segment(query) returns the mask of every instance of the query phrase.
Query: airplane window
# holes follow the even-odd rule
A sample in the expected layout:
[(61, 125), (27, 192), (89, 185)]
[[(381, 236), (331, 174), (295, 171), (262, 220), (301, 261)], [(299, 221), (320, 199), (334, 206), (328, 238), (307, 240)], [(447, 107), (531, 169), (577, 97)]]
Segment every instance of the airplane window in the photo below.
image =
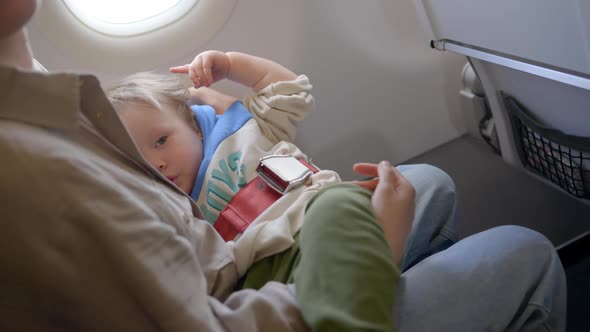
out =
[(110, 35), (119, 36), (129, 36), (141, 34), (158, 29), (177, 20), (189, 11), (199, 0), (102, 0), (98, 1), (94, 0), (63, 0), (66, 5), (69, 9), (78, 19), (91, 28), (99, 32)]
[[(46, 55), (36, 52), (40, 62), (50, 70), (63, 69), (106, 73), (118, 75), (176, 63), (179, 58), (194, 54), (195, 50), (199, 49), (229, 21), (238, 0), (48, 0), (43, 1), (31, 24), (29, 31), (34, 47), (46, 50)], [(112, 62), (106, 59), (117, 59)]]

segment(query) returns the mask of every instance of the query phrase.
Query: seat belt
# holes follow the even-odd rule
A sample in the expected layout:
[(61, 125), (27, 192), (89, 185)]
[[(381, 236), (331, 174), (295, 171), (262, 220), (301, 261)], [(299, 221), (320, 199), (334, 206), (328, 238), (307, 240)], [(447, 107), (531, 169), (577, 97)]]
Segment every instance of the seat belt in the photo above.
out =
[(305, 184), (311, 175), (320, 171), (312, 164), (302, 159), (298, 159), (291, 156), (273, 155), (261, 159), (257, 169), (258, 175), (237, 192), (221, 212), (214, 224), (214, 228), (226, 242), (232, 240), (238, 235), (244, 232), (249, 225), (265, 210), (286, 193)]

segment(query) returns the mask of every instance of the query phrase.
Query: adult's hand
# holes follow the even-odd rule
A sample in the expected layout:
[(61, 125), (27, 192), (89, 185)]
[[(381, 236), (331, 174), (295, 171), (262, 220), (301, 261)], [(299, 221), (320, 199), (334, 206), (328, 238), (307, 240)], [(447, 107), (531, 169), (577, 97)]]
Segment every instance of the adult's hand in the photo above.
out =
[(386, 238), (391, 248), (394, 260), (399, 265), (403, 256), (405, 242), (410, 230), (414, 216), (415, 210), (415, 189), (407, 179), (394, 167), (388, 161), (382, 161), (379, 165), (366, 163), (358, 163), (353, 166), (353, 170), (361, 175), (377, 177), (376, 179), (365, 181), (357, 181), (357, 185), (367, 188), (374, 191), (372, 198), (372, 204), (375, 215), (382, 227)]

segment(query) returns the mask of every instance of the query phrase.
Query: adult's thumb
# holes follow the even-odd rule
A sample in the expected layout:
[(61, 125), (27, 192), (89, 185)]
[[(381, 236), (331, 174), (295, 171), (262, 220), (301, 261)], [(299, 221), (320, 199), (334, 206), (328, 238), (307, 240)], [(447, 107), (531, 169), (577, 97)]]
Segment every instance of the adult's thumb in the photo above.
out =
[(392, 166), (390, 162), (386, 161), (383, 161), (379, 163), (378, 170), (379, 180), (385, 184), (390, 185), (394, 185), (395, 179), (395, 174)]

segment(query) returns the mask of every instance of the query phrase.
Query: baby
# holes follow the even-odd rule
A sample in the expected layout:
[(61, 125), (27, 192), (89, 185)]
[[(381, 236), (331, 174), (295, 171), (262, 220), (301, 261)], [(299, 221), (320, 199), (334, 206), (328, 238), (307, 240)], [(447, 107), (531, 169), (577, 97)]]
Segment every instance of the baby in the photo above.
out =
[[(269, 60), (237, 52), (206, 51), (198, 55), (190, 65), (171, 68), (172, 73), (187, 73), (195, 87), (189, 89), (181, 76), (140, 73), (131, 75), (106, 92), (145, 159), (196, 201), (207, 221), (215, 225), (229, 202), (246, 184), (258, 179), (257, 170), (261, 158), (276, 155), (290, 155), (311, 168), (304, 185), (296, 186), (286, 194), (275, 197), (274, 204), (264, 207), (242, 234), (229, 234), (226, 240), (234, 240), (230, 244), (243, 263), (239, 267), (242, 274), (254, 260), (288, 249), (293, 242), (293, 237), (301, 228), (306, 203), (320, 189), (328, 184), (342, 182), (336, 172), (314, 168), (305, 155), (292, 143), (295, 137), (295, 125), (316, 107), (310, 91), (312, 87), (305, 75), (298, 76), (283, 66)], [(226, 77), (251, 88), (254, 94), (241, 101), (208, 88), (211, 84)], [(297, 167), (301, 170), (307, 168), (292, 164), (292, 159), (287, 168)], [(248, 204), (257, 205), (257, 200)], [(253, 194), (246, 198), (252, 200)]]
[[(341, 316), (358, 318), (358, 322), (373, 321), (391, 331), (393, 294), (399, 273), (393, 263), (400, 263), (403, 245), (410, 227), (392, 230), (379, 219), (379, 211), (372, 211), (369, 193), (355, 186), (336, 188), (354, 196), (353, 202), (363, 202), (360, 209), (348, 206), (340, 212), (347, 216), (354, 210), (357, 216), (350, 219), (366, 219), (368, 223), (358, 224), (344, 216), (332, 220), (321, 211), (316, 218), (333, 229), (328, 231), (320, 222), (308, 227), (309, 240), (324, 232), (330, 233), (330, 239), (321, 238), (306, 241), (307, 256), (299, 250), (299, 232), (302, 227), (306, 208), (317, 192), (328, 185), (342, 182), (337, 174), (329, 170), (318, 170), (293, 143), (296, 123), (315, 108), (308, 78), (304, 75), (296, 75), (285, 67), (266, 59), (235, 52), (206, 51), (198, 55), (191, 64), (170, 69), (172, 73), (188, 74), (195, 88), (188, 88), (181, 77), (141, 73), (131, 75), (109, 90), (107, 94), (140, 151), (149, 163), (196, 201), (204, 216), (226, 240), (234, 255), (238, 275), (242, 277), (238, 288), (260, 288), (268, 281), (295, 282), (298, 288), (298, 296), (304, 315), (315, 316), (319, 306), (331, 309), (324, 312), (330, 317), (343, 301), (351, 302), (345, 290), (367, 286), (366, 293), (385, 310), (378, 320), (361, 318), (368, 313), (361, 299)], [(211, 83), (227, 78), (251, 88), (255, 93), (241, 101), (208, 88)], [(339, 286), (334, 288), (317, 287), (317, 281), (310, 270)], [(355, 168), (362, 174), (377, 175), (375, 167), (360, 164)], [(338, 237), (347, 234), (372, 234), (358, 237), (353, 245)], [(293, 278), (300, 261), (304, 268), (298, 283)], [(328, 252), (341, 248), (326, 256), (338, 258), (318, 259), (314, 252)], [(375, 281), (365, 275), (367, 270), (359, 267), (370, 264)], [(321, 292), (331, 305), (312, 300)], [(363, 183), (374, 190), (376, 180)], [(350, 321), (346, 319), (336, 324), (348, 326)], [(347, 264), (341, 265), (340, 257), (346, 257)], [(315, 294), (309, 301), (304, 294)], [(412, 216), (404, 218), (409, 226)]]
[[(252, 262), (287, 249), (292, 245), (294, 235), (301, 229), (306, 204), (321, 189), (327, 185), (342, 182), (337, 173), (329, 170), (318, 170), (294, 144), (295, 124), (315, 109), (315, 103), (310, 91), (312, 87), (305, 75), (297, 75), (283, 66), (270, 60), (238, 52), (205, 51), (196, 56), (191, 64), (170, 68), (170, 72), (189, 75), (160, 75), (149, 73), (140, 73), (129, 76), (107, 91), (108, 96), (146, 160), (197, 202), (206, 220), (215, 226), (234, 249), (240, 273), (244, 273)], [(241, 101), (207, 87), (213, 83), (226, 78), (251, 88), (254, 93)], [(261, 172), (267, 183), (282, 193), (266, 187), (261, 195), (252, 189), (242, 190), (250, 182), (258, 188), (269, 186), (259, 178), (257, 170), (271, 170), (275, 168), (287, 173), (295, 171), (299, 180), (281, 184), (275, 173)], [(399, 262), (402, 252), (398, 234), (395, 240), (394, 259)], [(227, 205), (237, 193), (241, 193), (236, 207), (249, 206), (244, 211)], [(260, 165), (261, 159), (277, 155), (295, 157), (266, 160), (267, 164)], [(356, 165), (356, 170), (368, 175), (366, 165)], [(242, 218), (229, 218), (238, 214), (247, 217), (247, 223), (242, 222)], [(375, 188), (375, 182), (363, 185)], [(237, 222), (241, 227), (230, 230)], [(189, 76), (194, 88), (185, 79)]]

